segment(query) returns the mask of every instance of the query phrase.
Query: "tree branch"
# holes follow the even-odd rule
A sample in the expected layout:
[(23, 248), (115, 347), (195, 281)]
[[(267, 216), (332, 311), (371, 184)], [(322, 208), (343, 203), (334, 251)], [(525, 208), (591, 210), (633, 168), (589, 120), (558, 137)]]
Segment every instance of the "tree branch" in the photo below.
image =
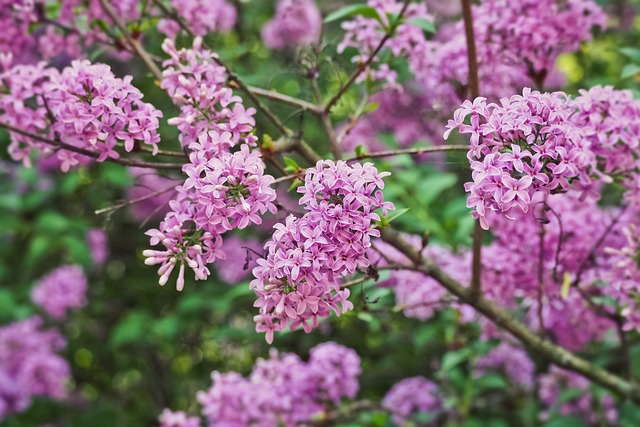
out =
[(428, 275), (436, 280), (451, 293), (519, 340), (528, 348), (554, 364), (580, 374), (598, 384), (636, 403), (640, 403), (640, 388), (636, 385), (599, 367), (544, 339), (519, 322), (507, 311), (480, 296), (475, 296), (470, 288), (464, 286), (449, 276), (437, 266), (427, 260), (423, 261), (420, 253), (405, 241), (398, 232), (389, 227), (380, 229), (382, 239), (402, 252), (415, 266), (407, 266), (407, 269), (421, 272)]
[[(390, 23), (389, 28), (377, 46), (364, 63), (358, 63), (358, 68), (352, 73), (347, 81), (333, 97), (327, 103), (324, 108), (324, 111), (327, 115), (335, 105), (357, 79), (369, 66), (390, 38), (392, 37), (395, 30), (393, 23)], [(404, 15), (408, 7), (411, 0), (405, 0), (401, 10), (395, 19), (399, 21)]]
[[(59, 140), (54, 140), (41, 135), (37, 134), (18, 128), (6, 123), (0, 122), (0, 127), (12, 132), (22, 135), (49, 145), (77, 153), (95, 159), (99, 157), (100, 153), (95, 152), (69, 144)], [(105, 161), (135, 167), (161, 169), (182, 170), (182, 164), (168, 163), (162, 163), (146, 162), (129, 159), (116, 159), (108, 157)]]
[(416, 156), (429, 153), (455, 151), (468, 151), (469, 147), (466, 145), (439, 145), (441, 146), (423, 147), (419, 147), (376, 152), (363, 154), (346, 159), (347, 162), (355, 161), (370, 158), (377, 158), (388, 157), (405, 154), (414, 155)]

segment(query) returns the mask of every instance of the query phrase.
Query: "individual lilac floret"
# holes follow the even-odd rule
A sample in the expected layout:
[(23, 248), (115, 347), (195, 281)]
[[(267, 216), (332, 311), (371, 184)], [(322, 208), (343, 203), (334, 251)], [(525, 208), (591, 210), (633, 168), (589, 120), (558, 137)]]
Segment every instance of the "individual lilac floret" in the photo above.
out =
[[(186, 24), (189, 29), (197, 36), (204, 36), (211, 32), (228, 32), (234, 28), (237, 18), (237, 12), (235, 6), (226, 0), (171, 0), (170, 2), (173, 9), (176, 13)], [(158, 24), (158, 30), (170, 38), (174, 40), (181, 29), (179, 24), (172, 19), (162, 19)]]
[(93, 261), (97, 265), (103, 265), (107, 261), (109, 253), (108, 244), (108, 237), (105, 231), (101, 229), (95, 228), (88, 231), (86, 239)]
[[(51, 139), (59, 138), (62, 142), (98, 154), (97, 161), (104, 161), (108, 158), (119, 158), (120, 153), (115, 149), (121, 147), (129, 153), (141, 144), (148, 145), (155, 154), (160, 137), (157, 131), (162, 113), (150, 104), (142, 102), (142, 93), (131, 84), (132, 77), (117, 78), (106, 64), (91, 64), (88, 60), (74, 62), (60, 72), (53, 68), (46, 68), (42, 65), (14, 67), (0, 76), (0, 118), (13, 125)], [(35, 149), (46, 155), (53, 154), (58, 158), (61, 170), (66, 171), (86, 160), (84, 155), (62, 149), (54, 151), (44, 143), (12, 132), (12, 140), (8, 151), (15, 160), (21, 160), (28, 165), (30, 151)]]
[(159, 418), (159, 427), (200, 427), (201, 425), (199, 417), (195, 416), (188, 416), (185, 412), (181, 411), (174, 412), (169, 409), (164, 409)]
[(70, 265), (57, 268), (42, 278), (40, 280), (32, 292), (32, 299), (35, 304), (39, 306), (48, 314), (57, 319), (65, 319), (68, 309), (81, 307), (86, 304), (87, 279), (81, 267), (76, 265)]
[(507, 342), (502, 342), (488, 353), (477, 359), (475, 373), (479, 377), (490, 371), (501, 370), (514, 385), (528, 389), (532, 389), (534, 385), (535, 373), (535, 366), (525, 350)]
[(275, 15), (271, 21), (266, 24), (262, 30), (262, 37), (266, 46), (275, 49), (280, 49), (290, 46), (295, 46), (314, 43), (318, 41), (322, 26), (322, 17), (316, 5), (315, 0), (278, 0)]
[[(465, 189), (468, 193), (467, 206), (473, 209), (472, 215), (479, 220), (483, 228), (489, 229), (488, 215), (492, 212), (511, 218), (514, 211), (518, 210), (526, 213), (532, 205), (552, 193), (566, 192), (574, 181), (584, 187), (589, 187), (597, 173), (596, 157), (582, 130), (569, 122), (574, 110), (567, 95), (561, 92), (542, 93), (525, 89), (523, 94), (501, 99), (500, 104), (487, 104), (485, 98), (478, 98), (473, 102), (465, 101), (447, 125), (446, 139), (453, 129), (458, 129), (463, 134), (472, 135), (468, 157), (471, 163), (473, 181), (465, 184)], [(470, 116), (470, 123), (466, 124), (465, 119)]]
[(370, 265), (366, 252), (371, 245), (371, 237), (379, 237), (380, 233), (373, 225), (381, 218), (375, 211), (379, 208), (385, 216), (388, 210), (393, 208), (393, 204), (384, 201), (381, 190), (384, 186), (383, 178), (390, 174), (385, 172), (379, 173), (372, 163), (350, 165), (342, 161), (336, 163), (327, 160), (318, 162), (315, 167), (307, 169), (303, 185), (298, 190), (302, 195), (299, 202), (307, 212), (300, 218), (290, 215), (283, 224), (277, 224), (271, 241), (265, 244), (266, 258), (258, 260), (258, 266), (253, 271), (255, 278), (250, 284), (258, 297), (255, 306), (260, 308), (260, 314), (255, 317), (257, 332), (266, 332), (267, 342), (272, 343), (274, 331), (283, 331), (288, 325), (292, 330), (301, 324), (306, 333), (317, 326), (319, 317), (329, 317), (331, 310), (337, 315), (354, 307), (348, 300), (349, 291), (340, 287), (341, 277), (357, 272), (356, 268), (365, 268)]
[(61, 335), (55, 331), (46, 331), (41, 329), (42, 320), (36, 316), (31, 318), (0, 327), (0, 420), (13, 413), (24, 411), (30, 406), (33, 397), (40, 396), (45, 396), (56, 399), (63, 399), (67, 393), (66, 386), (70, 378), (70, 370), (67, 362), (57, 354), (66, 344)]
[(180, 107), (180, 115), (168, 120), (169, 124), (177, 126), (180, 132), (179, 138), (182, 146), (186, 147), (195, 142), (214, 148), (220, 153), (240, 143), (255, 145), (256, 139), (251, 132), (256, 123), (253, 117), (256, 111), (254, 108), (245, 109), (241, 97), (233, 95), (233, 91), (227, 85), (227, 74), (225, 68), (217, 63), (217, 54), (202, 48), (202, 39), (197, 36), (191, 49), (176, 49), (173, 41), (166, 39), (161, 48), (171, 57), (163, 63), (164, 69), (161, 87), (167, 91), (174, 103)]
[(312, 420), (320, 419), (329, 408), (339, 405), (342, 399), (355, 397), (358, 389), (357, 377), (360, 373), (360, 359), (354, 351), (333, 343), (326, 343), (312, 349), (309, 362), (303, 362), (296, 354), (286, 354), (278, 355), (277, 351), (272, 350), (270, 359), (257, 361), (248, 379), (235, 372), (223, 374), (216, 372), (212, 373), (213, 384), (209, 390), (198, 393), (197, 399), (203, 407), (203, 413), (208, 420), (208, 425), (212, 427), (221, 425), (239, 427), (270, 427), (278, 425), (293, 427)]
[[(443, 411), (443, 403), (438, 394), (438, 390), (437, 385), (423, 377), (419, 376), (405, 379), (394, 385), (384, 398), (382, 406), (392, 414), (393, 421), (398, 425), (403, 425), (419, 413), (428, 413), (437, 415)], [(438, 425), (436, 419), (427, 426), (434, 426)]]
[[(542, 420), (548, 419), (551, 411), (556, 411), (562, 416), (573, 415), (579, 417), (590, 426), (601, 426), (603, 420), (609, 425), (616, 425), (618, 417), (614, 399), (609, 395), (599, 396), (590, 392), (591, 384), (587, 379), (576, 373), (552, 366), (547, 374), (540, 376), (539, 383), (539, 398), (543, 405), (548, 409), (542, 412), (540, 416)], [(560, 400), (561, 392), (568, 389), (583, 391), (583, 393), (573, 398)]]

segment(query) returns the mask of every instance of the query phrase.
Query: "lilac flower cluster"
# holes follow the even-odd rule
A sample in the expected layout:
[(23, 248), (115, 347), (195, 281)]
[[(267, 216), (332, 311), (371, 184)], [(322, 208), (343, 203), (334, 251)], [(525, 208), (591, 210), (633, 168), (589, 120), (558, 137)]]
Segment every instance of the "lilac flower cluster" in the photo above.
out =
[[(230, 2), (226, 0), (171, 0), (171, 5), (173, 9), (195, 35), (201, 37), (206, 35), (211, 32), (228, 32), (234, 28), (237, 18), (237, 12), (235, 6)], [(158, 24), (158, 30), (171, 39), (175, 39), (180, 30), (180, 26), (175, 20), (169, 19), (161, 19)]]
[(9, 324), (0, 328), (0, 421), (10, 414), (23, 411), (30, 406), (33, 397), (40, 396), (45, 396), (60, 400), (66, 396), (66, 385), (70, 377), (69, 367), (67, 362), (56, 353), (65, 347), (66, 343), (60, 334), (52, 330), (48, 331), (41, 329), (42, 321), (39, 317), (32, 317), (27, 319)]
[[(222, 234), (235, 228), (243, 229), (252, 224), (262, 224), (261, 216), (268, 211), (275, 213), (275, 191), (270, 187), (274, 180), (272, 176), (265, 174), (265, 165), (258, 150), (251, 151), (257, 140), (251, 132), (255, 123), (253, 116), (255, 109), (245, 109), (239, 96), (234, 96), (231, 90), (224, 86), (226, 75), (224, 68), (215, 63), (216, 54), (201, 48), (202, 39), (196, 38), (192, 49), (177, 50), (171, 40), (164, 41), (163, 47), (171, 58), (165, 62), (162, 86), (181, 107), (181, 115), (168, 121), (179, 127), (181, 142), (190, 148), (189, 161), (183, 167), (183, 172), (187, 177), (183, 184), (176, 187), (177, 197), (169, 202), (170, 210), (158, 228), (147, 231), (152, 246), (162, 244), (165, 250), (145, 250), (146, 265), (159, 265), (160, 284), (164, 285), (178, 264), (177, 290), (183, 290), (185, 265), (194, 271), (196, 280), (205, 280), (211, 272), (206, 266), (219, 258), (224, 259), (225, 255), (222, 249)], [(239, 145), (237, 152), (230, 150)]]
[[(405, 379), (394, 385), (384, 398), (382, 406), (392, 414), (392, 420), (398, 425), (404, 425), (412, 419), (416, 414), (425, 413), (440, 414), (444, 411), (443, 400), (439, 395), (437, 386), (431, 381), (423, 377), (419, 376)], [(437, 420), (433, 420), (433, 422), (423, 425), (428, 426), (437, 426)]]
[(76, 265), (70, 265), (57, 268), (42, 278), (35, 287), (32, 292), (32, 299), (34, 303), (40, 307), (48, 314), (56, 319), (61, 319), (65, 318), (68, 309), (81, 307), (86, 304), (87, 279), (81, 267)]
[(103, 229), (94, 228), (88, 231), (86, 238), (87, 244), (88, 244), (93, 261), (97, 265), (103, 265), (107, 261), (109, 254), (108, 241), (108, 237)]
[(529, 390), (533, 388), (535, 377), (535, 365), (524, 349), (508, 342), (503, 341), (496, 347), (484, 355), (477, 359), (474, 373), (478, 376), (482, 376), (491, 371), (501, 370), (512, 383), (512, 384)]
[(266, 46), (275, 49), (282, 49), (288, 46), (298, 46), (317, 42), (322, 28), (322, 17), (315, 3), (315, 0), (278, 0), (275, 16), (262, 28), (262, 37)]
[[(356, 396), (359, 386), (357, 378), (361, 371), (359, 357), (353, 350), (328, 341), (311, 349), (309, 361), (304, 363), (297, 355), (287, 353), (280, 355), (273, 349), (268, 360), (258, 360), (248, 379), (235, 372), (224, 373), (212, 372), (213, 383), (209, 390), (198, 392), (197, 399), (203, 408), (202, 413), (208, 420), (208, 426), (257, 427), (269, 427), (280, 425), (287, 427), (294, 427), (321, 416), (330, 409), (336, 407), (346, 398), (352, 399)], [(161, 427), (194, 427), (199, 425), (197, 417), (188, 417), (182, 412), (172, 412), (166, 409), (160, 417)]]
[(202, 39), (198, 37), (194, 40), (192, 48), (177, 50), (173, 41), (166, 39), (162, 46), (163, 50), (171, 57), (163, 63), (165, 68), (161, 85), (180, 109), (180, 116), (168, 120), (169, 124), (177, 126), (180, 131), (180, 142), (184, 148), (195, 142), (215, 148), (219, 153), (241, 143), (255, 146), (256, 138), (251, 132), (256, 123), (252, 116), (257, 112), (254, 108), (245, 109), (241, 97), (233, 95), (233, 91), (227, 85), (227, 74), (224, 68), (216, 62), (217, 54), (202, 48)]
[[(549, 409), (541, 414), (542, 419), (548, 418), (551, 407), (561, 415), (574, 415), (579, 417), (590, 426), (602, 425), (603, 420), (609, 425), (616, 425), (618, 416), (613, 398), (609, 395), (599, 396), (590, 392), (591, 384), (587, 379), (576, 373), (552, 366), (548, 372), (540, 377), (539, 396), (542, 403)], [(567, 389), (584, 391), (584, 393), (571, 399), (566, 399), (558, 404), (559, 398), (562, 391)]]
[[(0, 117), (2, 121), (50, 139), (59, 139), (63, 142), (99, 154), (98, 161), (119, 157), (118, 147), (122, 145), (125, 151), (130, 152), (139, 144), (145, 144), (156, 150), (160, 138), (157, 131), (162, 113), (150, 104), (142, 102), (142, 93), (131, 84), (132, 77), (116, 78), (108, 66), (103, 64), (92, 64), (87, 61), (75, 61), (60, 72), (53, 68), (46, 68), (43, 63), (33, 66), (16, 66), (0, 74)], [(48, 153), (52, 153), (53, 147), (28, 137), (12, 132), (9, 152), (15, 160), (20, 160), (29, 165), (29, 154), (34, 149)], [(59, 149), (54, 152), (64, 172), (88, 158), (69, 150)]]
[(164, 409), (159, 418), (159, 427), (201, 427), (200, 418), (193, 416), (188, 416), (184, 411), (178, 411), (174, 412), (168, 409)]
[[(472, 103), (466, 100), (448, 123), (445, 140), (453, 129), (458, 129), (463, 134), (471, 134), (471, 143), (468, 155), (471, 165), (473, 182), (465, 184), (465, 190), (469, 193), (467, 206), (473, 209), (473, 217), (479, 219), (483, 228), (489, 229), (488, 217), (492, 212), (511, 218), (515, 209), (526, 213), (534, 203), (541, 201), (546, 195), (567, 191), (572, 183), (588, 189), (592, 183), (592, 177), (597, 171), (596, 157), (581, 129), (570, 122), (574, 110), (568, 97), (562, 93), (542, 93), (525, 89), (523, 94), (501, 99), (500, 104), (487, 104), (485, 98), (478, 98)], [(470, 116), (470, 123), (466, 124), (465, 119)]]
[(605, 274), (609, 282), (609, 290), (608, 294), (614, 298), (623, 308), (621, 312), (625, 319), (624, 329), (629, 330), (633, 329), (640, 330), (640, 312), (638, 302), (640, 294), (640, 267), (637, 260), (640, 259), (640, 235), (635, 224), (632, 223), (623, 229), (626, 244), (620, 246), (616, 248), (609, 247), (604, 250), (609, 254), (612, 255), (609, 261), (610, 265)]
[[(367, 5), (376, 9), (380, 20), (368, 17), (358, 16), (353, 20), (342, 23), (345, 34), (343, 41), (338, 45), (338, 52), (341, 53), (350, 47), (356, 49), (358, 53), (351, 59), (355, 63), (364, 63), (375, 51), (385, 35), (385, 31), (381, 26), (389, 27), (391, 17), (396, 16), (403, 9), (403, 2), (396, 0), (368, 0)], [(410, 3), (404, 14), (405, 23), (398, 25), (392, 38), (390, 38), (386, 45), (395, 56), (405, 56), (409, 58), (417, 58), (423, 56), (425, 52), (427, 41), (422, 29), (417, 26), (406, 22), (412, 19), (421, 19), (432, 20), (431, 14), (429, 16), (425, 3)], [(370, 68), (360, 77), (359, 82), (368, 76), (377, 80), (385, 80), (392, 87), (396, 87), (397, 73), (385, 64), (380, 64), (376, 69)], [(379, 55), (375, 56), (373, 63), (377, 65)]]
[(267, 251), (266, 258), (258, 260), (258, 266), (253, 271), (255, 279), (250, 283), (258, 298), (254, 306), (260, 307), (260, 314), (255, 317), (257, 332), (266, 332), (267, 342), (272, 343), (274, 331), (283, 331), (288, 325), (292, 329), (300, 325), (308, 332), (318, 325), (318, 317), (329, 317), (331, 309), (338, 315), (354, 306), (348, 301), (349, 289), (340, 289), (340, 278), (368, 265), (367, 250), (371, 245), (370, 239), (380, 235), (373, 223), (381, 218), (375, 211), (380, 208), (384, 215), (394, 206), (389, 202), (384, 202), (381, 190), (384, 186), (382, 178), (390, 174), (385, 172), (379, 173), (372, 163), (349, 165), (343, 161), (335, 162), (328, 160), (318, 162), (315, 167), (307, 169), (303, 186), (297, 189), (302, 195), (299, 202), (307, 212), (300, 218), (290, 215), (284, 224), (277, 224), (271, 241), (264, 246)]

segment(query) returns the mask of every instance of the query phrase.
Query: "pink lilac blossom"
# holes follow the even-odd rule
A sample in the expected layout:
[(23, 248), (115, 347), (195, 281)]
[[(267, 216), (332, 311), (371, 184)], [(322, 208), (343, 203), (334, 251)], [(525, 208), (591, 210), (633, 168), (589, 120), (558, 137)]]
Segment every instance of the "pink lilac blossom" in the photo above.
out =
[(358, 390), (357, 378), (360, 373), (360, 359), (354, 351), (334, 343), (326, 343), (312, 348), (309, 362), (303, 362), (296, 354), (286, 354), (278, 355), (277, 351), (272, 350), (270, 359), (257, 361), (250, 376), (246, 378), (235, 372), (223, 374), (216, 372), (212, 373), (213, 384), (209, 390), (198, 393), (197, 399), (203, 407), (203, 413), (211, 427), (221, 425), (239, 427), (247, 426), (260, 427), (270, 427), (276, 425), (294, 427), (321, 415), (331, 407), (338, 406), (343, 398), (354, 398)]
[(258, 150), (251, 151), (257, 140), (253, 133), (255, 108), (245, 109), (240, 98), (226, 86), (226, 71), (215, 62), (216, 54), (202, 48), (202, 39), (195, 38), (192, 49), (176, 50), (172, 41), (166, 40), (162, 46), (172, 59), (166, 61), (161, 85), (181, 107), (181, 116), (168, 120), (181, 131), (180, 140), (189, 147), (189, 162), (183, 166), (183, 172), (187, 177), (182, 185), (176, 187), (177, 196), (169, 202), (170, 210), (158, 228), (147, 231), (152, 246), (162, 244), (165, 250), (147, 250), (143, 252), (146, 265), (159, 265), (160, 285), (165, 285), (174, 268), (178, 266), (177, 290), (182, 290), (185, 282), (184, 274), (186, 265), (194, 271), (196, 280), (205, 280), (210, 273), (207, 265), (225, 257), (222, 247), (222, 234), (235, 228), (243, 229), (253, 224), (262, 224), (262, 216), (267, 212), (276, 213), (275, 190), (271, 187), (275, 178), (265, 173), (265, 165)]
[(76, 265), (70, 265), (57, 268), (40, 279), (38, 283), (32, 291), (32, 299), (34, 303), (43, 309), (46, 313), (59, 320), (65, 318), (69, 308), (80, 308), (86, 304), (87, 279), (81, 267)]
[[(237, 17), (237, 12), (235, 6), (230, 2), (226, 0), (171, 0), (170, 2), (173, 9), (195, 35), (201, 37), (213, 32), (227, 32), (232, 30), (236, 23)], [(161, 19), (158, 24), (158, 30), (173, 40), (180, 31), (180, 27), (178, 23), (171, 19)]]
[(101, 229), (94, 228), (88, 231), (86, 239), (93, 261), (97, 265), (103, 265), (107, 261), (109, 253), (108, 244), (108, 237), (105, 231)]
[(379, 237), (379, 231), (373, 227), (380, 217), (375, 211), (380, 208), (384, 216), (394, 205), (384, 201), (381, 189), (385, 187), (382, 178), (390, 174), (386, 172), (379, 173), (372, 163), (348, 165), (345, 161), (334, 162), (329, 160), (318, 162), (315, 167), (307, 169), (303, 185), (297, 189), (302, 195), (299, 202), (307, 212), (300, 218), (290, 215), (283, 224), (277, 224), (271, 241), (265, 244), (266, 258), (258, 260), (258, 266), (253, 271), (255, 279), (250, 283), (258, 298), (254, 305), (259, 308), (260, 314), (255, 317), (257, 331), (266, 333), (267, 342), (272, 343), (274, 331), (283, 331), (288, 325), (292, 330), (301, 325), (306, 333), (317, 326), (319, 318), (329, 316), (332, 310), (337, 315), (354, 307), (348, 300), (349, 290), (340, 288), (340, 279), (370, 265), (367, 252), (371, 245), (371, 237)]
[(217, 274), (219, 279), (228, 284), (236, 284), (241, 282), (251, 276), (251, 272), (257, 264), (256, 260), (261, 257), (263, 246), (259, 240), (251, 238), (242, 238), (234, 236), (230, 236), (224, 240), (221, 250), (225, 253), (226, 259), (216, 265)]
[[(500, 104), (486, 103), (486, 98), (478, 98), (472, 102), (466, 100), (454, 114), (454, 119), (448, 122), (445, 140), (453, 129), (458, 129), (461, 134), (469, 134), (471, 142), (468, 157), (471, 163), (473, 181), (465, 184), (465, 190), (469, 193), (467, 205), (485, 230), (489, 228), (488, 216), (493, 212), (511, 219), (515, 211), (528, 212), (532, 205), (549, 194), (567, 191), (572, 184), (588, 188), (592, 185), (594, 177), (603, 177), (597, 170), (597, 160), (589, 142), (584, 136), (584, 131), (570, 122), (574, 109), (567, 95), (561, 92), (542, 93), (525, 89), (523, 94), (501, 99)], [(470, 124), (465, 123), (466, 118), (470, 116)]]
[(491, 371), (502, 371), (513, 385), (527, 389), (533, 389), (535, 378), (535, 366), (525, 350), (515, 345), (505, 341), (500, 344), (486, 354), (477, 359), (475, 367), (474, 374), (479, 377)]
[(206, 144), (220, 152), (225, 151), (239, 144), (255, 145), (257, 139), (251, 132), (256, 123), (253, 117), (256, 111), (254, 108), (245, 109), (241, 97), (233, 95), (233, 91), (227, 85), (227, 74), (224, 68), (216, 62), (217, 54), (202, 48), (202, 39), (198, 37), (194, 40), (192, 48), (177, 50), (172, 40), (166, 40), (161, 47), (171, 57), (163, 63), (164, 68), (161, 87), (165, 89), (176, 105), (180, 107), (180, 115), (168, 120), (169, 124), (176, 126), (180, 132), (180, 142), (184, 148), (195, 142)]
[[(580, 418), (590, 426), (601, 426), (604, 419), (609, 426), (617, 423), (618, 415), (613, 398), (609, 394), (600, 397), (590, 391), (591, 383), (585, 378), (576, 373), (552, 366), (548, 372), (539, 378), (539, 397), (543, 405), (548, 409), (540, 414), (543, 420), (548, 418), (552, 409), (562, 415), (574, 415)], [(568, 400), (559, 401), (562, 391), (567, 389), (583, 391), (579, 396)]]
[[(108, 66), (103, 64), (92, 64), (87, 61), (75, 61), (60, 72), (53, 68), (46, 68), (43, 63), (33, 66), (16, 66), (0, 74), (0, 119), (10, 124), (53, 140), (58, 138), (66, 143), (98, 154), (97, 162), (121, 156), (116, 150), (121, 144), (126, 152), (133, 151), (137, 144), (146, 144), (156, 151), (159, 138), (157, 131), (162, 113), (150, 104), (142, 102), (142, 93), (131, 84), (132, 77), (116, 78)], [(9, 152), (13, 159), (30, 165), (29, 155), (32, 150), (41, 151), (46, 155), (54, 152), (64, 172), (86, 160), (83, 155), (64, 149), (53, 150), (54, 147), (10, 131), (11, 139)]]
[(159, 416), (159, 427), (200, 427), (201, 425), (199, 417), (195, 416), (189, 417), (185, 412), (181, 411), (174, 412), (169, 409), (165, 409)]
[(30, 406), (33, 397), (40, 396), (46, 396), (55, 399), (61, 399), (67, 396), (66, 385), (70, 379), (70, 370), (67, 362), (57, 354), (67, 345), (58, 331), (41, 329), (43, 321), (37, 317), (30, 318), (0, 327), (0, 420), (13, 413), (22, 412)]
[(275, 16), (262, 28), (262, 37), (266, 46), (273, 49), (282, 49), (288, 46), (296, 46), (318, 42), (322, 27), (322, 16), (316, 5), (315, 0), (278, 0)]
[[(439, 414), (444, 411), (443, 400), (439, 395), (437, 385), (431, 381), (423, 377), (418, 376), (405, 379), (394, 385), (383, 399), (382, 406), (392, 414), (392, 420), (398, 425), (404, 425), (418, 414), (423, 413)], [(432, 422), (425, 425), (427, 426), (434, 426), (438, 425), (436, 419)]]

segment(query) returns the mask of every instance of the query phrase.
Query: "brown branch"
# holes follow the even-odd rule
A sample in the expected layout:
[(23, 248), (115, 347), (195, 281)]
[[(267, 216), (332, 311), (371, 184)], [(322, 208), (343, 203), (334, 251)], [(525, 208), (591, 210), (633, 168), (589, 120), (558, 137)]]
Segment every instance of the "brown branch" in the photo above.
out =
[(423, 147), (419, 147), (376, 152), (363, 154), (346, 159), (347, 162), (355, 161), (370, 158), (377, 158), (388, 157), (405, 154), (414, 155), (416, 156), (428, 153), (454, 151), (468, 151), (469, 147), (465, 145), (439, 145), (441, 146)]
[[(57, 139), (56, 140), (18, 128), (6, 123), (0, 122), (0, 127), (12, 132), (22, 135), (49, 145), (77, 153), (95, 159), (99, 157), (100, 153), (92, 151), (69, 144)], [(108, 157), (105, 161), (129, 166), (145, 168), (162, 169), (181, 170), (183, 165), (182, 164), (168, 163), (162, 163), (146, 162), (129, 159), (116, 159)]]
[(408, 7), (411, 0), (405, 0), (401, 10), (393, 22), (391, 22), (385, 34), (375, 49), (364, 62), (358, 64), (358, 68), (352, 73), (347, 81), (333, 97), (327, 103), (324, 108), (324, 111), (327, 115), (349, 88), (357, 79), (369, 66), (391, 37), (392, 37), (395, 30), (394, 23), (399, 21), (404, 15)]
[[(478, 69), (478, 64), (472, 13), (471, 0), (461, 0), (466, 39), (468, 63), (468, 87), (471, 97), (475, 99), (480, 96)], [(481, 277), (482, 261), (481, 263), (482, 250), (483, 230), (478, 220), (477, 220), (474, 227), (472, 250), (472, 273), (471, 286), (472, 292), (476, 297), (482, 293), (481, 286)]]
[(402, 252), (415, 266), (407, 266), (407, 269), (421, 272), (428, 275), (436, 280), (451, 293), (493, 322), (519, 340), (528, 348), (556, 365), (580, 374), (598, 384), (636, 403), (640, 403), (640, 387), (577, 356), (565, 349), (544, 339), (514, 318), (508, 311), (501, 308), (493, 302), (487, 300), (481, 296), (475, 296), (470, 288), (464, 286), (449, 276), (437, 266), (427, 260), (423, 261), (421, 255), (401, 237), (399, 233), (388, 226), (380, 230), (382, 239)]
[(248, 89), (257, 96), (261, 96), (281, 103), (300, 108), (302, 110), (311, 112), (315, 114), (321, 114), (322, 110), (317, 106), (309, 102), (293, 97), (279, 93), (273, 90), (268, 90), (252, 86), (247, 86)]
[(113, 21), (115, 25), (119, 28), (127, 42), (133, 50), (142, 60), (158, 82), (162, 79), (162, 73), (149, 54), (129, 32), (123, 20), (118, 15), (108, 0), (99, 0), (100, 3), (103, 9)]

